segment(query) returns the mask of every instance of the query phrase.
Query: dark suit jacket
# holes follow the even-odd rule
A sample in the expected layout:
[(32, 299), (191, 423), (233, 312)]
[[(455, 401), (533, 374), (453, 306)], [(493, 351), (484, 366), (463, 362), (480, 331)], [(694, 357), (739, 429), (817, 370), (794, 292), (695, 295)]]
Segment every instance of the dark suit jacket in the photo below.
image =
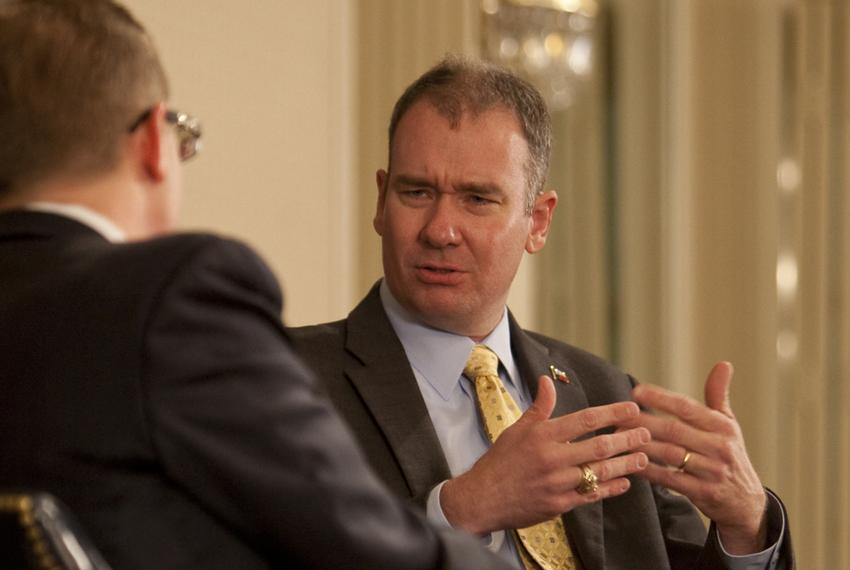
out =
[(0, 487), (26, 487), (50, 491), (70, 506), (107, 560), (117, 568), (372, 568), (492, 567), (500, 564), (467, 537), (440, 535), (384, 490), (367, 468), (353, 440), (324, 397), (317, 396), (313, 378), (293, 355), (279, 317), (282, 302), (276, 281), (258, 257), (241, 244), (208, 235), (180, 235), (139, 243), (112, 245), (84, 225), (57, 215), (21, 211), (0, 214)]
[[(383, 309), (376, 286), (345, 320), (290, 330), (297, 349), (325, 383), (332, 400), (352, 428), (374, 468), (392, 490), (424, 506), (428, 494), (437, 483), (452, 477), (405, 352)], [(563, 516), (572, 546), (586, 569), (661, 570), (667, 568), (723, 568), (712, 537), (706, 545), (706, 530), (690, 501), (634, 477), (631, 488), (625, 495), (575, 509)], [(522, 330), (510, 315), (511, 343), (517, 366), (532, 395), (536, 395), (537, 377), (550, 373), (550, 364), (566, 372), (571, 382), (555, 382), (557, 401), (553, 417), (571, 413), (580, 409), (629, 399), (634, 380), (608, 363), (584, 351), (543, 336)], [(784, 561), (791, 565), (790, 540), (784, 542)], [(781, 520), (780, 513), (772, 513), (771, 521)], [(774, 540), (779, 530), (772, 528)]]

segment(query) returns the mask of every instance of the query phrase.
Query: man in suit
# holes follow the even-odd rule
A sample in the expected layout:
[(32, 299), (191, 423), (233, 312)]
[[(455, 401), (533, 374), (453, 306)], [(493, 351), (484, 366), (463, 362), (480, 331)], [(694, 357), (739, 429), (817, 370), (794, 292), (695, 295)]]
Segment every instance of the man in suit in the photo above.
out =
[(180, 196), (181, 163), (196, 153), (201, 129), (194, 119), (168, 109), (166, 80), (149, 36), (125, 9), (109, 0), (11, 0), (0, 5), (0, 373), (0, 488), (27, 488), (51, 492), (68, 504), (107, 561), (117, 568), (490, 568), (503, 564), (469, 537), (437, 530), (382, 487), (369, 470), (352, 437), (292, 351), (279, 317), (282, 301), (276, 280), (253, 251), (234, 241), (204, 234), (165, 235), (173, 229)]
[[(654, 387), (641, 385), (611, 365), (579, 349), (522, 329), (506, 308), (507, 295), (523, 254), (539, 251), (545, 243), (558, 195), (544, 189), (550, 148), (550, 119), (539, 93), (509, 72), (452, 56), (418, 78), (397, 101), (389, 126), (389, 167), (377, 173), (378, 196), (374, 227), (382, 239), (384, 277), (345, 320), (293, 330), (296, 346), (325, 382), (334, 403), (352, 427), (374, 468), (394, 491), (417, 502), (434, 521), (473, 532), (518, 568), (782, 568), (794, 566), (782, 505), (764, 490), (747, 457), (739, 428), (726, 400), (732, 367), (720, 362), (706, 380), (706, 405)], [(666, 420), (641, 413), (632, 401), (673, 414)], [(668, 490), (685, 494), (713, 521), (708, 534), (690, 501)]]

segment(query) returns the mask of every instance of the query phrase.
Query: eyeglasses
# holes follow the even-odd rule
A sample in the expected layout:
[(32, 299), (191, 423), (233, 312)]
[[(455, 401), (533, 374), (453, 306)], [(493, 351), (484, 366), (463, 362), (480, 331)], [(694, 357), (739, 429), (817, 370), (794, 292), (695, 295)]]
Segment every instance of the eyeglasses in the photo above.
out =
[[(171, 110), (167, 110), (165, 116), (165, 120), (176, 127), (179, 145), (179, 153), (181, 161), (187, 161), (196, 155), (202, 148), (201, 138), (202, 132), (200, 122), (195, 118), (187, 114)], [(153, 108), (145, 110), (129, 127), (129, 132), (133, 132), (149, 118)]]

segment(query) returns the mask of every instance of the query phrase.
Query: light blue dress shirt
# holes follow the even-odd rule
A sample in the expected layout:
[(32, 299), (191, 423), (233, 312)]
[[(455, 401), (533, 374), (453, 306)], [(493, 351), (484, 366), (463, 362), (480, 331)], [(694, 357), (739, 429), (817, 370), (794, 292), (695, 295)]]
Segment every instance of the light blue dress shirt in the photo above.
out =
[[(479, 419), (472, 382), (462, 375), (463, 369), (475, 343), (472, 339), (428, 327), (420, 322), (401, 306), (383, 281), (380, 286), (380, 297), (390, 322), (404, 349), (412, 369), (453, 477), (466, 472), (491, 446)], [(500, 358), (499, 374), (506, 388), (521, 409), (525, 411), (532, 402), (527, 386), (520, 378), (511, 349), (507, 310), (506, 308), (498, 325), (482, 342)], [(785, 526), (784, 517), (779, 542), (763, 552), (746, 556), (732, 556), (724, 552), (730, 570), (766, 570), (775, 566)], [(525, 569), (513, 541), (503, 530), (481, 538), (485, 545), (521, 570)], [(427, 500), (427, 516), (432, 522), (447, 527), (451, 527), (441, 508), (439, 498), (444, 481), (433, 489)], [(777, 501), (769, 492), (769, 500)]]

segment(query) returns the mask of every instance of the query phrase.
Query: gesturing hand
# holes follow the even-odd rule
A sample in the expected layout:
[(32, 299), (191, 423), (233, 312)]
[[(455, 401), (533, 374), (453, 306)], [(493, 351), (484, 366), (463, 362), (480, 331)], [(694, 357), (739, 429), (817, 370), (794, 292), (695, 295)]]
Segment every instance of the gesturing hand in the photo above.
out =
[(763, 549), (766, 536), (765, 508), (767, 496), (747, 454), (741, 430), (729, 404), (729, 387), (733, 373), (732, 364), (721, 361), (713, 367), (705, 383), (705, 406), (686, 396), (648, 385), (639, 385), (633, 391), (634, 400), (643, 406), (667, 413), (671, 417), (661, 417), (647, 413), (621, 424), (625, 428), (646, 427), (652, 434), (652, 441), (642, 448), (653, 461), (640, 475), (651, 481), (685, 495), (707, 516), (715, 522), (726, 550), (733, 554), (749, 554)]
[[(569, 442), (589, 432), (637, 418), (639, 414), (638, 406), (632, 402), (623, 402), (585, 409), (556, 419), (549, 419), (555, 404), (555, 391), (550, 377), (540, 376), (537, 396), (532, 406), (511, 426), (506, 429), (487, 452), (465, 473), (447, 482), (442, 489), (440, 500), (445, 516), (454, 527), (481, 534), (503, 529), (522, 528), (550, 519), (577, 506), (624, 493), (630, 485), (626, 475), (640, 471), (648, 464), (647, 455), (633, 451), (648, 442), (651, 436), (646, 428), (638, 427), (617, 433), (597, 436), (574, 443)], [(597, 491), (582, 496), (575, 490), (581, 480), (580, 464), (589, 464), (600, 480)]]

